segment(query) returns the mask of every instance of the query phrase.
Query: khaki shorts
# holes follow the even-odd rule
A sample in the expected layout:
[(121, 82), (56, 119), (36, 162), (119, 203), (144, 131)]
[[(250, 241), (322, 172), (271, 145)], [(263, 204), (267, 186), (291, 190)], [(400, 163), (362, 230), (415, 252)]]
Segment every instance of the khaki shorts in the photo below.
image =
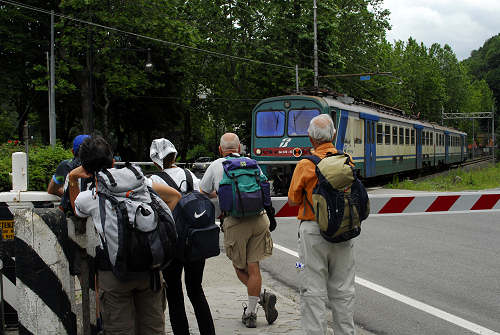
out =
[(232, 260), (234, 266), (240, 269), (246, 269), (248, 263), (254, 263), (272, 255), (273, 243), (269, 229), (269, 220), (266, 214), (257, 216), (243, 218), (227, 217), (224, 220), (224, 245), (227, 257)]

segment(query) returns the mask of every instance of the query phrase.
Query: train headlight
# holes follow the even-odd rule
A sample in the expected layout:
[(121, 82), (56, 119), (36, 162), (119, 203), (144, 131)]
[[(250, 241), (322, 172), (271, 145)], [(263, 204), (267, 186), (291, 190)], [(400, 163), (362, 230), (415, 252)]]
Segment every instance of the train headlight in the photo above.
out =
[(256, 149), (255, 152), (257, 155), (261, 155), (262, 152), (261, 149)]

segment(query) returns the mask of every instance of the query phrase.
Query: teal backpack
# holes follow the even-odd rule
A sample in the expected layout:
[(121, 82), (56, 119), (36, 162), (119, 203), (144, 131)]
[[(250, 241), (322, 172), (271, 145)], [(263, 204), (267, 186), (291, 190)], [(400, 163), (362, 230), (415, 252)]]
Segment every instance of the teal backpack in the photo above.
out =
[(241, 217), (254, 216), (260, 214), (266, 207), (271, 207), (270, 190), (270, 186), (265, 175), (261, 171), (255, 160), (243, 157), (234, 157), (230, 156), (222, 163), (224, 171), (223, 178), (219, 185), (218, 194), (220, 209), (226, 216)]

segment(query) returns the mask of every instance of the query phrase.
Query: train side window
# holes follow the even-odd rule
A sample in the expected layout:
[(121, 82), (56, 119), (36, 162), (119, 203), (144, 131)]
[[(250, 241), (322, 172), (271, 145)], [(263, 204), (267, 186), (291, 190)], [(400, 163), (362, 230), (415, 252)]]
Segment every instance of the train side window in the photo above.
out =
[(305, 109), (303, 110), (290, 110), (288, 114), (288, 136), (304, 136), (308, 135), (307, 129), (308, 129), (311, 119), (318, 115), (319, 115), (319, 110), (314, 109), (310, 110)]
[(426, 133), (426, 145), (429, 146), (429, 136), (430, 138), (429, 134), (431, 133), (427, 132)]
[(409, 128), (406, 128), (405, 131), (405, 141), (406, 145), (409, 145), (410, 143), (410, 132)]
[(394, 126), (392, 131), (393, 137), (392, 135), (393, 139), (393, 145), (397, 145), (398, 143), (398, 136), (397, 131), (398, 133), (397, 127)]
[(390, 125), (385, 125), (385, 143), (386, 145), (390, 145), (391, 143), (390, 144), (391, 138), (391, 132)]
[(377, 123), (377, 144), (383, 144), (383, 125), (381, 123)]
[(415, 143), (415, 129), (411, 129), (411, 144), (414, 145)]
[(285, 117), (285, 111), (260, 111), (256, 113), (256, 137), (281, 137), (284, 135)]
[(404, 145), (404, 129), (403, 127), (399, 127), (399, 143), (400, 145)]
[(433, 146), (434, 142), (434, 134), (432, 131), (430, 134), (430, 145)]

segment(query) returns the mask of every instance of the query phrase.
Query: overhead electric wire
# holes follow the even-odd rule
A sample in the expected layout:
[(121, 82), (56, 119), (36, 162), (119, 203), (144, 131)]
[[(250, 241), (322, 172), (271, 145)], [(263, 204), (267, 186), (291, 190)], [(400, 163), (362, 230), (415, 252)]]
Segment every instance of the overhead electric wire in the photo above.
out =
[[(53, 13), (50, 11), (42, 8), (26, 5), (15, 1), (7, 0), (0, 0), (0, 2), (6, 4), (23, 8), (49, 15), (53, 15), (58, 17), (77, 22), (122, 34), (128, 35), (161, 43), (195, 51), (208, 54), (219, 57), (223, 57), (241, 61), (250, 62), (259, 64), (294, 70), (295, 70), (295, 66), (290, 66), (262, 61), (249, 58), (231, 55), (186, 45), (175, 42), (168, 41), (157, 38), (128, 31), (109, 26), (107, 26), (93, 22), (58, 13)], [(311, 69), (299, 68), (300, 71), (312, 71)]]

